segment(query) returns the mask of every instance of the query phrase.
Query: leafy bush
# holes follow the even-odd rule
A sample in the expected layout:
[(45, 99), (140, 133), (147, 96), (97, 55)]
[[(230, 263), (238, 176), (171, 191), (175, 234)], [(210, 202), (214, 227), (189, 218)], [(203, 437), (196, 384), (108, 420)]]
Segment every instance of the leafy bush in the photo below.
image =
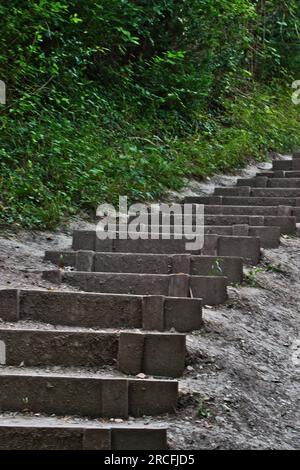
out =
[(6, 82), (8, 91), (7, 105), (0, 108), (0, 199), (1, 219), (5, 223), (41, 228), (56, 226), (63, 215), (76, 213), (80, 209), (92, 211), (102, 201), (115, 202), (120, 194), (128, 195), (131, 200), (156, 200), (167, 188), (178, 189), (186, 176), (200, 177), (242, 166), (248, 157), (263, 158), (269, 150), (288, 150), (299, 145), (298, 107), (292, 106), (287, 85), (300, 70), (300, 63), (297, 58), (300, 23), (299, 5), (296, 0), (279, 1), (225, 0), (60, 0), (11, 0), (0, 4), (1, 45), (0, 50), (0, 78)]

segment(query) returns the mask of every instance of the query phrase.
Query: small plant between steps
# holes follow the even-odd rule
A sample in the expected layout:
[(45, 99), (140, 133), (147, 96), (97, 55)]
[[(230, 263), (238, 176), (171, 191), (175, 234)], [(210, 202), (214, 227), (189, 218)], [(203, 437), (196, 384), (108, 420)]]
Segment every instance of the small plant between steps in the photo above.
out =
[(255, 267), (249, 270), (246, 270), (245, 275), (244, 273), (245, 284), (253, 288), (260, 287), (258, 278), (257, 276), (258, 274), (263, 272), (263, 269), (260, 267)]

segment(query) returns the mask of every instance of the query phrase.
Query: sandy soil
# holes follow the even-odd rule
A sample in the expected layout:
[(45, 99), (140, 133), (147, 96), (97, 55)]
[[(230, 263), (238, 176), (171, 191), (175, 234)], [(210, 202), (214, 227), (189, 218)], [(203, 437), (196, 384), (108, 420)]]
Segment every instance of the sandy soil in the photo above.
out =
[[(219, 308), (204, 309), (205, 328), (188, 336), (187, 370), (180, 382), (181, 396), (179, 409), (176, 415), (138, 420), (130, 419), (130, 423), (143, 423), (169, 427), (169, 440), (172, 449), (300, 449), (300, 376), (300, 238), (283, 238), (281, 246), (275, 250), (266, 250), (261, 265), (250, 273), (252, 282), (239, 287), (230, 287), (228, 302)], [(86, 224), (76, 221), (67, 229), (53, 233), (10, 232), (0, 231), (0, 288), (18, 288), (58, 289), (41, 279), (40, 271), (52, 265), (42, 263), (44, 250), (57, 250), (69, 248), (71, 243), (70, 229)], [(235, 175), (204, 183), (192, 182), (184, 192), (171, 195), (174, 199), (190, 194), (192, 185), (196, 193), (209, 191), (218, 180), (218, 184), (232, 184)], [(68, 417), (64, 421), (79, 423), (85, 420)], [(4, 416), (18, 419), (17, 412)], [(250, 175), (254, 169), (249, 167)]]

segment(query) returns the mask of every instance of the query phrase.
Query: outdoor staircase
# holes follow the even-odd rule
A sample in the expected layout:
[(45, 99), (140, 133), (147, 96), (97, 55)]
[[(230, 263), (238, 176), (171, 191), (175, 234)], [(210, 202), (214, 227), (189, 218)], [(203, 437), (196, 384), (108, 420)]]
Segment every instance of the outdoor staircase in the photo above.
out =
[[(128, 423), (127, 419), (176, 413), (179, 394), (178, 378), (184, 373), (186, 358), (186, 334), (202, 327), (202, 306), (217, 305), (226, 301), (228, 284), (241, 284), (243, 280), (243, 263), (258, 264), (261, 256), (261, 248), (275, 248), (279, 246), (281, 234), (296, 235), (296, 222), (300, 222), (300, 153), (295, 153), (292, 160), (274, 161), (272, 171), (261, 172), (253, 179), (240, 179), (235, 188), (216, 188), (213, 196), (185, 198), (185, 204), (205, 204), (205, 240), (203, 248), (197, 252), (186, 252), (185, 240), (170, 239), (130, 240), (98, 240), (95, 231), (74, 231), (72, 251), (46, 252), (45, 260), (57, 265), (57, 269), (45, 270), (44, 278), (54, 284), (68, 284), (79, 291), (35, 290), (0, 290), (0, 346), (6, 358), (0, 372), (0, 449), (162, 450), (167, 448), (167, 429), (153, 425), (146, 426)], [(87, 419), (70, 424), (62, 418), (67, 415)], [(156, 226), (157, 233), (162, 234), (161, 226)]]

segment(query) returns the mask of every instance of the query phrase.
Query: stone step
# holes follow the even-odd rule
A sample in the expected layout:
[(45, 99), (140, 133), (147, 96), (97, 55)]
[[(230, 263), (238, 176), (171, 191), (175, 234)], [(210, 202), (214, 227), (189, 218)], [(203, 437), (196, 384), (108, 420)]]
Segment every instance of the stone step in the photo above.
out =
[(81, 331), (69, 329), (32, 329), (17, 326), (8, 328), (0, 327), (0, 341), (2, 352), (0, 359), (0, 365), (17, 366), (21, 365), (29, 367), (57, 366), (74, 367), (97, 367), (112, 366), (127, 374), (136, 375), (142, 373), (149, 375), (171, 377), (180, 377), (184, 371), (186, 351), (185, 336), (181, 334), (148, 333), (132, 332), (105, 332)]
[(240, 187), (234, 187), (230, 188), (215, 188), (215, 196), (237, 196), (248, 197), (271, 198), (300, 198), (300, 188), (262, 188)]
[[(216, 226), (218, 225), (208, 225), (200, 227), (198, 225), (198, 234), (203, 230), (205, 234), (204, 237), (212, 235), (223, 236), (236, 236), (259, 237), (260, 239), (262, 248), (277, 248), (280, 243), (280, 236), (281, 232), (285, 233), (285, 228), (289, 233), (296, 234), (296, 218), (291, 218), (292, 226), (288, 223), (283, 225), (283, 227), (277, 226), (254, 226), (246, 224), (224, 225)], [(152, 228), (154, 233), (161, 237), (165, 234), (169, 234), (174, 239), (175, 235), (175, 231), (181, 235), (184, 227), (170, 226), (153, 226)], [(186, 226), (184, 229), (190, 231), (187, 233), (192, 233), (197, 228), (193, 226)], [(279, 222), (280, 221), (279, 217), (273, 220)], [(116, 232), (116, 236), (119, 236), (119, 232)], [(263, 222), (262, 218), (261, 220), (257, 222)], [(284, 222), (288, 222), (285, 219)], [(151, 236), (149, 232), (149, 238)], [(142, 230), (143, 226), (141, 226)]]
[(219, 275), (227, 277), (230, 283), (241, 283), (243, 279), (243, 261), (241, 257), (194, 256), (189, 254), (185, 255), (167, 255), (145, 254), (119, 253), (104, 253), (84, 251), (74, 252), (65, 252), (47, 251), (45, 255), (45, 260), (50, 261), (60, 267), (71, 267), (78, 271), (97, 272), (133, 273), (142, 274), (175, 274), (182, 273), (192, 275), (204, 276)]
[[(230, 228), (227, 232), (228, 235), (235, 233), (234, 225), (249, 225), (248, 235), (263, 236), (274, 228), (276, 233), (279, 226), (281, 234), (296, 234), (296, 218), (291, 216), (271, 216), (237, 215), (206, 215), (204, 220), (208, 223), (206, 230), (210, 232), (212, 226), (223, 226), (232, 228), (230, 234)], [(254, 232), (249, 229), (255, 228)], [(269, 238), (273, 238), (271, 233)], [(266, 232), (261, 235), (260, 232)]]
[(30, 320), (55, 325), (94, 328), (132, 328), (163, 331), (174, 328), (180, 332), (187, 332), (200, 329), (202, 325), (202, 303), (200, 299), (177, 298), (158, 296), (142, 296), (69, 292), (64, 291), (60, 292), (35, 290), (22, 290), (13, 289), (9, 290), (0, 290), (0, 318), (7, 322), (16, 322), (22, 320)]
[(251, 179), (239, 179), (236, 186), (241, 187), (245, 186), (250, 187), (264, 188), (268, 187), (273, 188), (300, 188), (300, 178), (283, 178), (285, 177), (279, 178), (266, 178), (259, 177)]
[(172, 413), (176, 410), (178, 395), (178, 382), (171, 380), (147, 380), (107, 377), (96, 374), (72, 373), (55, 373), (32, 369), (0, 368), (0, 411), (42, 413), (47, 414), (85, 416), (95, 418), (122, 418), (161, 415), (167, 413)]
[[(275, 217), (293, 217), (293, 207), (289, 206), (243, 206), (237, 205), (233, 206), (227, 205), (205, 205), (205, 216), (207, 217), (213, 215), (228, 216), (226, 215), (252, 217), (252, 216)], [(270, 223), (270, 225), (279, 225), (274, 223)], [(270, 219), (268, 219), (268, 225)]]
[(114, 425), (110, 423), (106, 424), (96, 422), (77, 424), (71, 424), (57, 418), (50, 418), (45, 416), (39, 417), (34, 417), (23, 415), (17, 417), (1, 415), (0, 420), (0, 450), (73, 450), (120, 450), (167, 450), (167, 429), (164, 427), (157, 428), (150, 425), (130, 425), (122, 424)]
[(60, 270), (54, 271), (44, 271), (44, 278), (58, 284), (62, 283), (66, 283), (86, 292), (113, 293), (137, 295), (147, 295), (191, 298), (201, 298), (205, 304), (212, 305), (217, 305), (226, 301), (227, 297), (227, 292), (226, 287), (228, 282), (227, 278), (219, 276), (191, 276), (184, 274), (164, 275), (117, 273), (64, 272)]
[(290, 171), (278, 170), (276, 171), (272, 171), (264, 173), (257, 173), (258, 178), (259, 177), (264, 176), (262, 177), (275, 178), (280, 178), (278, 179), (287, 178), (293, 178), (297, 179), (300, 178), (300, 171)]
[(279, 206), (300, 206), (300, 198), (292, 197), (259, 197), (229, 196), (201, 196), (197, 197), (190, 197), (186, 198), (188, 203), (200, 204), (217, 206), (221, 205), (238, 206)]
[[(287, 221), (284, 219), (275, 218), (273, 222), (278, 222), (277, 226), (264, 226), (264, 221), (261, 217), (260, 219), (253, 220), (253, 225), (249, 225), (246, 223), (234, 223), (230, 224), (227, 219), (227, 225), (215, 225), (195, 226), (153, 226), (151, 227), (152, 233), (156, 234), (161, 237), (170, 235), (172, 238), (176, 236), (175, 233), (183, 236), (183, 232), (193, 234), (197, 229), (198, 235), (202, 232), (205, 236), (209, 235), (232, 236), (248, 236), (261, 237), (261, 248), (275, 248), (279, 246), (280, 242), (280, 234), (285, 233), (296, 234), (296, 219), (291, 217), (291, 221)], [(146, 233), (147, 225), (141, 225), (140, 228), (141, 232)], [(278, 224), (283, 221), (282, 227)], [(115, 234), (119, 236), (120, 231)], [(286, 228), (288, 232), (284, 232)], [(148, 232), (150, 238), (150, 232)]]
[(277, 175), (278, 173), (279, 177), (284, 177), (280, 175), (284, 173), (285, 172), (279, 171), (281, 172), (275, 172), (272, 170), (263, 170), (265, 171), (260, 171), (256, 173), (256, 177), (260, 178), (263, 177), (269, 178), (273, 178), (276, 173)]
[(273, 161), (273, 170), (275, 171), (279, 170), (284, 171), (299, 171), (300, 169), (300, 159), (295, 159), (291, 160), (279, 160)]
[(159, 240), (151, 239), (145, 240), (141, 239), (135, 240), (130, 239), (126, 240), (122, 240), (118, 239), (114, 240), (99, 240), (96, 235), (96, 231), (75, 231), (73, 237), (73, 250), (76, 251), (84, 250), (100, 252), (132, 253), (169, 254), (186, 254), (216, 256), (235, 256), (243, 258), (245, 262), (257, 264), (260, 258), (260, 241), (259, 237), (206, 235), (204, 241), (204, 246), (201, 250), (189, 249), (185, 239), (179, 240), (174, 239), (168, 240)]
[[(238, 225), (226, 226), (205, 226), (206, 233), (223, 235), (234, 236), (242, 236), (259, 237), (261, 242), (261, 247), (269, 249), (278, 247), (280, 243), (281, 228), (277, 226), (254, 226), (243, 224), (236, 224)], [(292, 233), (296, 233), (296, 221), (297, 220), (293, 219), (294, 223), (294, 229)]]

